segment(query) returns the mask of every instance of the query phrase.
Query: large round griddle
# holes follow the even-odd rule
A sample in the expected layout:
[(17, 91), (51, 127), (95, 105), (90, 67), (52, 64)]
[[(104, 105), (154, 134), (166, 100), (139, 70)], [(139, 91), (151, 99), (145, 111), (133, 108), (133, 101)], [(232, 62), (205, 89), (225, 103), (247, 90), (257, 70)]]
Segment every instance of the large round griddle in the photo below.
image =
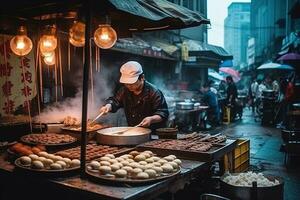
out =
[(112, 128), (107, 128), (99, 130), (97, 132), (96, 138), (98, 143), (109, 145), (135, 145), (143, 143), (147, 141), (149, 141), (150, 137), (151, 130), (146, 128), (138, 127), (110, 127)]

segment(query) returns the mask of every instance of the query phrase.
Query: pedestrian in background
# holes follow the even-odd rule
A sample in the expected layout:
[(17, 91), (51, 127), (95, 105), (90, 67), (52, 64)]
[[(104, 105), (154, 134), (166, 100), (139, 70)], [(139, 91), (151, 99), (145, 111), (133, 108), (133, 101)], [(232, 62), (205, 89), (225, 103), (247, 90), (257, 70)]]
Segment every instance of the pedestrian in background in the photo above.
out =
[(202, 103), (203, 103), (209, 106), (207, 114), (208, 121), (210, 124), (210, 125), (214, 127), (219, 125), (220, 123), (220, 110), (219, 106), (218, 99), (217, 95), (213, 92), (211, 91), (209, 82), (207, 82), (201, 87), (201, 91), (203, 94)]

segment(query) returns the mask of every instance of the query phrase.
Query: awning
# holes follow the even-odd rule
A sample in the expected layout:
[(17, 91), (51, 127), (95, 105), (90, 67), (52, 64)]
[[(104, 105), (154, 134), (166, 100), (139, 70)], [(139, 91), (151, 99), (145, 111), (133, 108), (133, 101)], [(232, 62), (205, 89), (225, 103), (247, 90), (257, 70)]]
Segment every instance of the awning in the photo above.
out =
[(233, 56), (228, 53), (224, 48), (217, 46), (208, 44), (203, 42), (192, 40), (186, 40), (188, 41), (184, 41), (187, 43), (189, 51), (189, 56), (194, 56), (199, 57), (203, 56), (206, 57), (210, 57), (221, 60), (228, 60), (233, 59)]
[(153, 44), (148, 41), (138, 37), (134, 37), (132, 38), (126, 38), (118, 39), (116, 43), (112, 48), (112, 50), (128, 53), (144, 56), (170, 60), (177, 60), (180, 58), (171, 55), (166, 52), (160, 47)]
[[(99, 1), (94, 0), (92, 3), (93, 14), (99, 18), (104, 18), (105, 14), (111, 17), (111, 25), (119, 30), (132, 32), (137, 31), (166, 30), (186, 28), (210, 23), (210, 21), (199, 14), (186, 8), (170, 2), (166, 0), (103, 0)], [(35, 22), (41, 26), (41, 21), (47, 23), (50, 21), (61, 22), (64, 20), (70, 21), (79, 17), (82, 10), (82, 1), (78, 0), (59, 0), (54, 1), (46, 0), (30, 0), (16, 1), (12, 0), (6, 2), (5, 6), (1, 6), (1, 15), (7, 17), (11, 16), (30, 24)]]

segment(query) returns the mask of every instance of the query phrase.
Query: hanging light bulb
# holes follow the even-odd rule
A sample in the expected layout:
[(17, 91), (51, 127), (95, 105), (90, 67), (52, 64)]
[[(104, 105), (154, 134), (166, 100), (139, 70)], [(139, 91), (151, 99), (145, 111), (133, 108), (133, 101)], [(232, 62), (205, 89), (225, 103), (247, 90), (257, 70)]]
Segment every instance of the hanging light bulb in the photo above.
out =
[(69, 41), (73, 46), (78, 47), (83, 47), (85, 44), (85, 24), (81, 22), (76, 22), (76, 20), (70, 29), (69, 32)]
[(45, 64), (48, 65), (54, 65), (55, 63), (55, 53), (53, 50), (52, 52), (48, 52), (46, 57), (45, 55), (44, 58), (45, 59), (43, 59)]
[(19, 34), (15, 36), (11, 39), (10, 43), (10, 47), (13, 52), (14, 53), (19, 56), (24, 56), (28, 54), (32, 49), (33, 45), (31, 40), (28, 36), (27, 38), (27, 31), (25, 27), (24, 26), (20, 26), (18, 33)]
[(57, 39), (55, 35), (56, 31), (56, 26), (48, 26), (50, 27), (46, 27), (45, 34), (44, 33), (40, 39), (40, 50), (42, 54), (46, 56), (47, 54), (48, 53), (54, 51), (57, 46)]
[(97, 30), (95, 31), (94, 36), (94, 40), (96, 44), (99, 48), (106, 49), (110, 48), (116, 43), (117, 37), (116, 31), (108, 24), (101, 24)]

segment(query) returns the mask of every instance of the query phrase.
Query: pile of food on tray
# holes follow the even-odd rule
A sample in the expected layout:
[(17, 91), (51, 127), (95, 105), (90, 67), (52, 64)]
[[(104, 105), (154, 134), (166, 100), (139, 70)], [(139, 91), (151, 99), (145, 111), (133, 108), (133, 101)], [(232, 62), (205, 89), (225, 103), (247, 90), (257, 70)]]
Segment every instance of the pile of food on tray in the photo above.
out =
[[(86, 160), (90, 160), (98, 158), (105, 155), (106, 154), (112, 154), (124, 152), (125, 151), (130, 149), (126, 147), (113, 147), (104, 145), (92, 144), (88, 144), (86, 147)], [(72, 159), (79, 159), (80, 157), (80, 147), (77, 147), (69, 149), (60, 151), (55, 153), (55, 154), (60, 156), (65, 157)]]
[(95, 173), (97, 177), (108, 178), (112, 178), (112, 180), (119, 180), (123, 179), (132, 180), (141, 180), (154, 179), (170, 175), (180, 171), (181, 160), (174, 155), (170, 155), (163, 157), (159, 157), (154, 154), (150, 151), (145, 151), (141, 152), (135, 151), (131, 151), (130, 153), (126, 154), (116, 157), (111, 154), (107, 154), (99, 159), (94, 160), (87, 164), (87, 170)]
[(21, 138), (21, 141), (26, 142), (24, 143), (35, 144), (52, 145), (67, 144), (72, 143), (76, 141), (76, 138), (73, 137), (69, 135), (65, 134), (48, 133), (44, 133), (42, 134), (32, 134), (26, 135)]
[(155, 140), (143, 144), (142, 146), (145, 147), (159, 148), (163, 149), (176, 150), (190, 151), (205, 152), (209, 150), (213, 147), (213, 144), (206, 142), (192, 142), (188, 140)]
[[(65, 117), (63, 122), (65, 127), (63, 129), (67, 130), (80, 131), (81, 131), (81, 121), (75, 117), (74, 117), (69, 116)], [(98, 123), (93, 123), (91, 122), (93, 121), (89, 120), (87, 122), (87, 131), (99, 130), (100, 129), (105, 127), (105, 126)]]
[(185, 140), (193, 142), (195, 141), (202, 142), (209, 142), (213, 144), (216, 144), (221, 143), (226, 141), (227, 137), (224, 135), (220, 134), (212, 135), (208, 134), (204, 134), (193, 132), (195, 133), (188, 134), (181, 138), (179, 139), (184, 140)]
[(11, 153), (15, 154), (19, 156), (21, 156), (33, 154), (37, 154), (42, 151), (45, 151), (45, 146), (41, 145), (31, 146), (20, 143), (17, 143), (13, 145), (7, 150)]
[(80, 160), (76, 159), (71, 159), (48, 153), (44, 151), (42, 151), (37, 154), (31, 154), (27, 156), (23, 156), (17, 159), (15, 163), (21, 167), (25, 167), (29, 169), (44, 170), (62, 170), (66, 169), (79, 168), (80, 164)]

